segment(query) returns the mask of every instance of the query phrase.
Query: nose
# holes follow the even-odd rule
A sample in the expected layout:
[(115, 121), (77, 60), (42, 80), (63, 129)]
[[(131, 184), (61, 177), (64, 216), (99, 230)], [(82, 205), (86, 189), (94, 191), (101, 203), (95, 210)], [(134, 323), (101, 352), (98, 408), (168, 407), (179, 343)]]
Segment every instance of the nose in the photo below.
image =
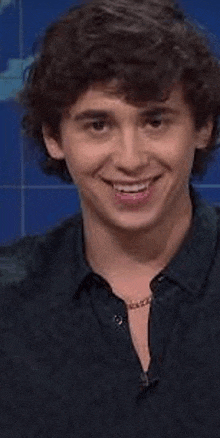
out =
[(113, 148), (114, 164), (116, 167), (126, 169), (131, 171), (136, 169), (140, 167), (144, 167), (148, 163), (150, 158), (150, 154), (149, 141), (143, 138), (143, 134), (138, 133), (136, 129), (128, 129), (123, 131), (120, 135), (118, 140)]

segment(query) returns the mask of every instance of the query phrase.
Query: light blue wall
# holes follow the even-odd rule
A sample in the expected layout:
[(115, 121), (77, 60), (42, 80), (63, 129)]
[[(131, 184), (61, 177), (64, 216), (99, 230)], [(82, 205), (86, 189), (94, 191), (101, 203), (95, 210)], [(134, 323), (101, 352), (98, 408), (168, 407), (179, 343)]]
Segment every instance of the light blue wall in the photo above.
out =
[[(70, 186), (53, 177), (43, 175), (37, 164), (37, 159), (30, 159), (25, 148), (25, 141), (20, 134), (20, 117), (13, 105), (13, 96), (21, 88), (25, 69), (29, 66), (33, 59), (32, 46), (38, 34), (46, 28), (48, 24), (67, 8), (78, 2), (69, 0), (55, 0), (51, 1), (39, 0), (0, 0), (0, 136), (0, 243), (5, 243), (21, 236), (42, 232), (60, 222), (65, 218), (75, 213), (80, 207), (79, 195), (75, 186)], [(220, 39), (219, 21), (220, 17), (220, 9), (215, 0), (182, 0), (182, 4), (189, 13), (204, 26)], [(194, 183), (203, 197), (212, 203), (220, 203), (220, 151), (216, 157), (216, 164), (210, 167), (206, 176), (200, 184)]]

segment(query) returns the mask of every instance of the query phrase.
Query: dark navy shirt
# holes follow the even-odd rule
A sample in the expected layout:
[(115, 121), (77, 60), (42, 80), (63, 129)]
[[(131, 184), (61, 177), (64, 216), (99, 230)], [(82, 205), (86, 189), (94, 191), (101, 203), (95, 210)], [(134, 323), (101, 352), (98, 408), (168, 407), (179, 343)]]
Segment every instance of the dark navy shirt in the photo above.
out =
[(106, 280), (92, 270), (85, 258), (84, 231), (81, 211), (42, 235), (28, 236), (0, 248), (0, 438), (198, 438), (220, 438), (220, 218), (220, 208), (204, 202), (191, 185), (191, 197), (193, 205), (193, 216), (192, 225), (177, 253), (169, 263), (152, 281), (150, 285), (154, 297), (150, 307), (148, 330), (151, 360), (148, 372), (144, 373), (132, 343), (128, 325), (126, 307), (123, 301), (114, 294)]

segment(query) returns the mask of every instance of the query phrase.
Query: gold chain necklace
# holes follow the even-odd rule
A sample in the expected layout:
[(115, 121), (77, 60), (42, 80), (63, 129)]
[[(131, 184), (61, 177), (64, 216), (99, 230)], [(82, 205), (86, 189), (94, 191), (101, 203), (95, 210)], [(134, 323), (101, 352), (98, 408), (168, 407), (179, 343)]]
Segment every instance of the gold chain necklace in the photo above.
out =
[(126, 304), (129, 310), (130, 309), (136, 309), (147, 305), (151, 303), (152, 299), (152, 295), (148, 297), (147, 297), (144, 299), (137, 302), (133, 301), (133, 300), (129, 302), (126, 302)]

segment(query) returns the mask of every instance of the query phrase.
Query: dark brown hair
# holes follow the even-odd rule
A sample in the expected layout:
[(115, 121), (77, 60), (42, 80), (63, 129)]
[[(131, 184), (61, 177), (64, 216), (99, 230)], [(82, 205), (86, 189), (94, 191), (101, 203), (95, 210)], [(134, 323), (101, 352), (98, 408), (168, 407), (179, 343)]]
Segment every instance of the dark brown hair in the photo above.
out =
[[(74, 183), (64, 160), (51, 159), (45, 145), (42, 133), (42, 124), (47, 125), (52, 136), (59, 141), (59, 129), (61, 120), (67, 111), (88, 88), (96, 82), (108, 83), (113, 79), (118, 79), (117, 96), (125, 96), (127, 102), (132, 103), (150, 100), (164, 100), (164, 90), (170, 90), (175, 83), (182, 81), (185, 100), (191, 107), (197, 131), (204, 126), (210, 117), (215, 121), (211, 139), (206, 149), (196, 150), (191, 177), (196, 176), (202, 178), (207, 170), (207, 166), (214, 158), (214, 153), (218, 146), (220, 103), (220, 69), (218, 59), (211, 48), (206, 34), (171, 0), (89, 0), (71, 8), (48, 27), (45, 33), (38, 42), (39, 48), (22, 90), (18, 95), (18, 102), (26, 108), (22, 121), (23, 133), (35, 140), (34, 146), (42, 152), (43, 158), (40, 162), (41, 170), (48, 175), (56, 175), (67, 183)], [(33, 143), (29, 145), (33, 149)]]

